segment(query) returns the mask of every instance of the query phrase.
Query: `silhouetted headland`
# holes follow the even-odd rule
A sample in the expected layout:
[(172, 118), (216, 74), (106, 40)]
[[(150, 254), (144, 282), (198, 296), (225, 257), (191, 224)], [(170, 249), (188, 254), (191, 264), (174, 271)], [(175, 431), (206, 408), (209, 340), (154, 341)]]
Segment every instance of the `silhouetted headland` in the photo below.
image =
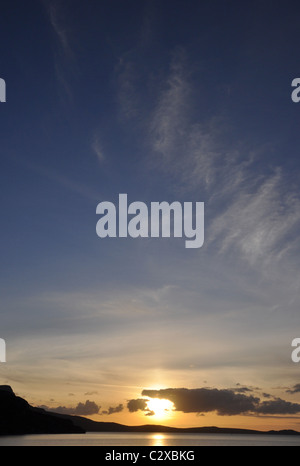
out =
[(50, 434), (73, 433), (83, 433), (85, 432), (83, 428), (73, 423), (71, 419), (63, 419), (49, 413), (41, 409), (30, 406), (28, 402), (22, 398), (15, 395), (11, 387), (5, 385), (0, 387), (0, 435), (15, 435), (38, 434)]
[(13, 435), (45, 434), (79, 433), (94, 432), (158, 433), (217, 434), (235, 434), (294, 435), (300, 435), (300, 432), (292, 430), (267, 431), (267, 432), (255, 430), (234, 428), (220, 428), (213, 426), (185, 428), (180, 428), (158, 425), (129, 426), (112, 422), (98, 422), (80, 416), (66, 415), (47, 411), (43, 409), (32, 407), (27, 401), (20, 397), (16, 396), (10, 386), (2, 385), (0, 388), (0, 435), (4, 436)]

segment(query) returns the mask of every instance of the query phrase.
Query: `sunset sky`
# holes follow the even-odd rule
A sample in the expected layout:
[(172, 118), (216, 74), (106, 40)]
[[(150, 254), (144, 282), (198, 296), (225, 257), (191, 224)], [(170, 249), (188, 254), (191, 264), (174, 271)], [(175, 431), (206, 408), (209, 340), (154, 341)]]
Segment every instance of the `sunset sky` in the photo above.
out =
[[(0, 364), (0, 384), (6, 384), (36, 407), (132, 425), (154, 423), (177, 426), (215, 425), (266, 429), (292, 428), (300, 431), (300, 365), (291, 361), (292, 339), (300, 337), (299, 296), (300, 245), (299, 240), (300, 212), (300, 105), (291, 100), (292, 80), (300, 76), (299, 27), (300, 5), (295, 1), (145, 0), (2, 0), (0, 19), (0, 77), (6, 81), (7, 101), (0, 104), (1, 159), (0, 334), (7, 344), (7, 362)], [(205, 202), (205, 240), (202, 249), (186, 249), (182, 238), (99, 238), (96, 233), (96, 206), (104, 200), (117, 204), (119, 193), (127, 193), (129, 202)]]

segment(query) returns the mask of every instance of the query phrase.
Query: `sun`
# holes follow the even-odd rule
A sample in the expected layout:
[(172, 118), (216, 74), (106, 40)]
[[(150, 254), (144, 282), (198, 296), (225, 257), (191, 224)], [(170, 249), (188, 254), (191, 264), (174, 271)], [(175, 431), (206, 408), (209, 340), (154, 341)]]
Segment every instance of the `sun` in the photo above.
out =
[(157, 418), (164, 418), (168, 417), (173, 410), (174, 409), (174, 405), (171, 401), (166, 399), (152, 398), (147, 401), (147, 407), (150, 412)]

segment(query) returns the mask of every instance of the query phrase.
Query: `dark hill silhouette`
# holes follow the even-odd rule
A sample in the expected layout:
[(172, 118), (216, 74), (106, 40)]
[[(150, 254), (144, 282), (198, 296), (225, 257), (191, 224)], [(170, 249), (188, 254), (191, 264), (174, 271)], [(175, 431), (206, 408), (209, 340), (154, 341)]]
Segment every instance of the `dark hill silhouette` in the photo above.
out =
[(85, 431), (79, 426), (75, 426), (72, 421), (72, 419), (62, 419), (41, 409), (30, 406), (27, 401), (22, 398), (15, 395), (11, 387), (3, 385), (5, 386), (0, 386), (0, 435), (14, 435), (37, 434), (79, 433), (84, 433)]
[(130, 426), (112, 422), (98, 422), (83, 417), (58, 414), (57, 415), (66, 419), (71, 418), (74, 424), (82, 428), (87, 432), (129, 432), (169, 433), (197, 433), (202, 434), (206, 433), (213, 434), (248, 434), (255, 435), (253, 434), (278, 435), (300, 435), (300, 432), (292, 430), (281, 430), (277, 431), (273, 430), (269, 431), (263, 431), (247, 429), (233, 428), (220, 428), (213, 426), (199, 427), (183, 428), (179, 428), (160, 425), (152, 425)]

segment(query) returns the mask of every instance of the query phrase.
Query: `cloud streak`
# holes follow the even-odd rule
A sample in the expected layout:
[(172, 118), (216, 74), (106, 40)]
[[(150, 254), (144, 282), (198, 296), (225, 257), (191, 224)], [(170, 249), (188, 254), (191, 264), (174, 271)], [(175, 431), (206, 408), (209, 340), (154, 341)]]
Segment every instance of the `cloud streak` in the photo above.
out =
[(170, 73), (163, 91), (162, 91), (152, 117), (152, 121), (150, 127), (151, 143), (154, 151), (160, 155), (162, 164), (168, 168), (172, 164), (175, 170), (178, 163), (177, 157), (181, 159), (180, 155), (183, 157), (180, 153), (183, 148), (183, 140), (186, 139), (187, 123), (187, 115), (189, 107), (188, 103), (189, 99), (190, 89), (187, 79), (184, 62), (184, 53), (183, 49), (179, 49), (174, 56), (170, 65)]
[(49, 19), (50, 23), (58, 41), (58, 43), (65, 57), (73, 58), (73, 54), (70, 41), (69, 32), (67, 29), (62, 13), (62, 5), (60, 1), (56, 0), (41, 0), (47, 12)]
[(55, 41), (54, 56), (54, 68), (57, 81), (60, 87), (63, 91), (63, 96), (67, 96), (67, 103), (73, 103), (74, 97), (71, 83), (72, 83), (79, 74), (74, 47), (74, 41), (72, 37), (72, 28), (67, 25), (67, 19), (69, 16), (65, 10), (65, 5), (59, 0), (41, 0), (46, 12), (50, 24), (52, 29)]
[(91, 145), (92, 150), (95, 154), (100, 164), (105, 160), (105, 158), (102, 146), (99, 135), (96, 133), (95, 133), (92, 140)]

